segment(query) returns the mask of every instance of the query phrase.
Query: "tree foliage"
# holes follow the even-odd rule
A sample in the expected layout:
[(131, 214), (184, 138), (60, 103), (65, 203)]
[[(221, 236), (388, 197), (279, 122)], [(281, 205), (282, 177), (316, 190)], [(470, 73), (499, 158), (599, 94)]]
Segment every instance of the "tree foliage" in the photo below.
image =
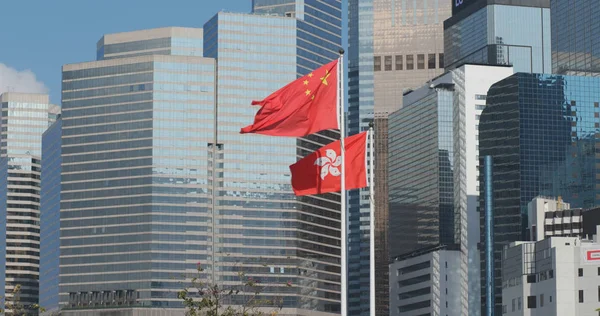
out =
[[(204, 271), (199, 263), (197, 267), (197, 276), (193, 278), (190, 285), (178, 293), (178, 297), (183, 300), (183, 303), (186, 309), (186, 316), (270, 316), (277, 315), (283, 307), (283, 298), (268, 299), (260, 298), (266, 287), (262, 285), (260, 281), (250, 276), (243, 272), (237, 272), (238, 279), (237, 284), (231, 286), (212, 284), (203, 280), (202, 273)], [(229, 304), (234, 297), (243, 299), (243, 304)], [(292, 287), (291, 282), (286, 282), (285, 287)]]
[(31, 315), (36, 311), (43, 312), (46, 310), (37, 304), (31, 305), (24, 305), (21, 301), (21, 285), (16, 285), (12, 292), (12, 297), (5, 297), (4, 308), (0, 308), (0, 314), (4, 315), (19, 316)]

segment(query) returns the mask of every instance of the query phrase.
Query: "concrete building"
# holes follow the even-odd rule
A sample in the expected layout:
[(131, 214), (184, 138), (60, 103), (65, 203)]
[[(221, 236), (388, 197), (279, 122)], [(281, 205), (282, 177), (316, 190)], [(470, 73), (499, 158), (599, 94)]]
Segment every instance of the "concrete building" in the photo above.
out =
[(600, 21), (596, 18), (600, 13), (600, 8), (595, 0), (562, 1), (558, 0), (550, 0), (552, 44), (552, 73), (572, 75), (600, 76)]
[[(402, 96), (405, 91), (416, 88), (443, 72), (443, 31), (442, 22), (450, 16), (450, 1), (400, 1), (378, 0), (348, 0), (349, 28), (348, 68), (349, 73), (348, 132), (352, 134), (367, 130), (370, 122), (375, 121), (375, 173), (378, 180), (375, 184), (375, 198), (376, 280), (375, 285), (377, 293), (387, 293), (387, 276), (389, 256), (386, 239), (388, 227), (387, 174), (387, 143), (384, 141), (387, 137), (388, 114), (402, 107)], [(368, 288), (369, 284), (369, 190), (354, 190), (349, 193), (350, 219), (350, 260), (349, 264), (350, 290), (349, 312), (353, 315), (367, 315), (369, 306)], [(377, 315), (387, 315), (387, 295), (378, 295), (376, 299)]]
[(447, 68), (453, 69), (465, 63), (478, 63), (494, 65), (512, 65), (516, 72), (543, 73), (551, 72), (550, 0), (462, 0), (453, 2), (452, 17), (444, 21), (444, 38), (445, 64)]
[(454, 289), (460, 288), (461, 279), (460, 273), (457, 269), (460, 265), (461, 257), (460, 250), (447, 247), (436, 247), (432, 248), (425, 248), (405, 256), (395, 258), (389, 265), (390, 285), (390, 316), (442, 315), (464, 315), (462, 311), (461, 292)]
[[(200, 29), (166, 28), (106, 35), (98, 42), (98, 61), (63, 66), (63, 102), (60, 302), (65, 315), (99, 315), (109, 312), (119, 315), (179, 315), (184, 312), (177, 294), (184, 282), (195, 276), (197, 262), (201, 262), (207, 281), (224, 285), (236, 283), (240, 270), (273, 285), (264, 298), (284, 297), (282, 315), (333, 315), (340, 311), (340, 194), (334, 194), (296, 199), (291, 189), (289, 167), (299, 157), (340, 137), (338, 132), (327, 131), (306, 139), (278, 138), (239, 134), (239, 128), (253, 119), (257, 108), (249, 106), (251, 101), (261, 99), (291, 81), (336, 58), (341, 44), (341, 2), (304, 1), (312, 7), (301, 17), (254, 14), (218, 13)], [(244, 298), (234, 295), (228, 303), (239, 304)]]
[(600, 225), (600, 207), (595, 207), (588, 209), (584, 210), (582, 214), (583, 220), (582, 226), (583, 230), (583, 236), (587, 239), (592, 239), (594, 235), (597, 235), (597, 226)]
[(391, 255), (395, 257), (433, 246), (456, 246), (462, 253), (460, 267), (452, 267), (461, 273), (461, 287), (452, 290), (462, 293), (462, 314), (478, 313), (480, 284), (479, 255), (477, 248), (479, 241), (479, 218), (477, 204), (479, 192), (478, 151), (478, 132), (479, 116), (486, 105), (486, 93), (495, 82), (511, 75), (513, 70), (507, 66), (464, 65), (434, 79), (428, 84), (405, 95), (403, 108), (391, 114), (389, 121), (389, 154), (388, 158), (390, 223), (389, 242)]
[(62, 121), (59, 117), (55, 123), (50, 126), (42, 136), (41, 186), (40, 191), (40, 259), (39, 292), (39, 303), (46, 311), (45, 315), (51, 315), (59, 310), (60, 236), (60, 205), (61, 183), (61, 149)]
[(0, 296), (11, 301), (14, 297), (14, 290), (17, 285), (21, 286), (20, 295), (20, 302), (29, 313), (37, 315), (37, 311), (31, 309), (33, 305), (38, 303), (39, 297), (40, 228), (40, 173), (42, 153), (42, 134), (55, 119), (60, 111), (59, 107), (50, 104), (48, 95), (6, 92), (0, 96), (1, 113), (0, 118), (0, 217), (2, 221), (0, 228), (0, 251), (4, 260), (0, 268)]
[(533, 242), (513, 242), (502, 251), (502, 315), (515, 316), (561, 316), (565, 315), (574, 316), (598, 316), (597, 310), (600, 299), (600, 244), (595, 241), (583, 240), (577, 237), (551, 237), (544, 240)]
[[(527, 225), (528, 221), (526, 210), (529, 203), (537, 196), (560, 196), (569, 203), (571, 208), (591, 208), (600, 203), (600, 195), (595, 185), (600, 169), (595, 163), (595, 133), (600, 124), (600, 79), (595, 77), (585, 77), (542, 74), (517, 73), (494, 84), (488, 92), (487, 105), (481, 116), (479, 127), (479, 155), (492, 157), (492, 173), (490, 198), (494, 203), (491, 221), (493, 228), (493, 252), (495, 281), (488, 280), (484, 283), (495, 287), (495, 314), (501, 313), (502, 304), (500, 272), (502, 248), (512, 242), (528, 239)], [(486, 264), (486, 249), (481, 249), (482, 269)], [(485, 231), (485, 212), (481, 212), (481, 231)], [(484, 209), (487, 202), (483, 193), (479, 208)]]
[(535, 197), (528, 205), (528, 229), (530, 241), (540, 241), (548, 237), (558, 236), (567, 237), (584, 237), (583, 226), (583, 209), (570, 209), (570, 204), (563, 201), (560, 197), (557, 199), (545, 197)]

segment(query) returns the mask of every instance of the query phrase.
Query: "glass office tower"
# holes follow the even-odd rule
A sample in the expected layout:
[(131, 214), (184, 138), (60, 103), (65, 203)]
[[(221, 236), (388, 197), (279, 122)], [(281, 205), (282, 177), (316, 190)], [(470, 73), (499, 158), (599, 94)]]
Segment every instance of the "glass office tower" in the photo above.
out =
[(389, 233), (391, 242), (389, 246), (390, 254), (395, 257), (439, 245), (457, 245), (455, 238), (454, 190), (454, 160), (453, 115), (454, 86), (451, 75), (444, 75), (448, 79), (435, 81), (435, 88), (422, 88), (405, 96), (405, 107), (389, 116), (389, 166), (390, 208), (391, 212), (390, 225), (393, 229)]
[[(253, 13), (258, 14), (265, 14), (292, 17), (296, 17), (297, 33), (296, 43), (297, 49), (297, 76), (304, 76), (319, 66), (339, 57), (339, 51), (341, 47), (342, 33), (342, 26), (341, 1), (337, 0), (253, 0)], [(308, 214), (323, 215), (321, 208), (338, 211), (339, 207), (340, 195), (336, 193), (323, 195), (297, 198), (299, 209)], [(324, 131), (305, 138), (297, 139), (297, 151), (296, 156), (299, 158), (307, 155), (322, 146), (340, 138), (338, 131)], [(327, 280), (331, 280), (332, 274), (324, 274), (318, 271), (340, 271), (338, 266), (323, 265), (306, 258), (302, 258), (300, 266), (307, 267), (314, 266), (315, 268), (306, 270), (304, 274), (311, 270), (322, 275)], [(326, 311), (339, 311), (339, 283), (334, 288), (337, 293), (325, 293), (328, 298), (335, 297), (338, 301), (337, 305), (327, 301)], [(320, 287), (319, 282), (314, 283), (301, 277), (300, 282)], [(314, 256), (301, 250), (299, 257)], [(314, 238), (307, 235), (298, 237), (308, 240), (315, 240)], [(328, 213), (337, 221), (341, 217), (333, 213)], [(327, 239), (320, 242), (331, 243)], [(223, 59), (219, 58), (219, 65)], [(320, 306), (317, 310), (323, 310)], [(339, 237), (339, 232), (335, 233)], [(301, 305), (310, 306), (303, 303)]]
[(516, 72), (547, 73), (551, 71), (550, 0), (533, 1), (529, 0), (465, 0), (453, 2), (452, 17), (444, 21), (444, 38), (445, 64), (447, 68), (454, 69), (465, 63), (475, 63), (495, 65), (512, 65)]
[[(194, 30), (170, 28), (106, 35), (98, 45), (99, 61), (63, 66), (63, 164), (61, 226), (61, 304), (67, 307), (66, 315), (98, 315), (106, 311), (129, 315), (145, 315), (151, 307), (155, 313), (181, 313), (181, 301), (175, 297), (185, 279), (193, 277), (198, 261), (206, 271), (202, 277), (220, 284), (236, 282), (239, 269), (272, 286), (261, 298), (284, 297), (282, 314), (327, 315), (338, 313), (340, 309), (340, 227), (339, 194), (334, 194), (296, 199), (291, 189), (289, 167), (300, 156), (338, 138), (338, 132), (324, 132), (309, 139), (240, 135), (239, 129), (251, 122), (257, 109), (249, 105), (252, 100), (259, 100), (296, 78), (336, 58), (341, 38), (341, 2), (314, 1), (303, 19), (271, 15), (219, 13), (204, 25), (202, 37)], [(165, 42), (202, 52), (205, 57), (150, 54), (165, 50)], [(241, 303), (242, 295), (233, 297), (231, 303)]]
[[(501, 294), (502, 285), (500, 275), (502, 247), (512, 241), (527, 240), (527, 204), (537, 195), (560, 196), (573, 207), (589, 208), (600, 203), (600, 183), (597, 179), (600, 169), (595, 163), (598, 158), (596, 132), (600, 125), (600, 78), (518, 73), (493, 85), (488, 93), (486, 109), (482, 113), (479, 128), (479, 157), (491, 156), (492, 162), (493, 234), (495, 280), (486, 283), (495, 287), (495, 315), (501, 315), (503, 304)], [(487, 202), (482, 190), (479, 209), (484, 209)], [(482, 250), (482, 273), (485, 273), (485, 250)], [(482, 233), (486, 225), (481, 211)], [(482, 305), (485, 311), (485, 297), (482, 297)]]
[(60, 250), (60, 199), (61, 177), (61, 144), (62, 122), (59, 118), (42, 136), (41, 186), (40, 191), (40, 248), (39, 303), (46, 311), (50, 313), (58, 311), (59, 307), (59, 272)]
[[(228, 262), (249, 261), (257, 265), (252, 271), (265, 274), (264, 279), (280, 285), (274, 292), (285, 293), (286, 313), (301, 314), (317, 311), (328, 313), (339, 313), (340, 287), (339, 283), (340, 263), (340, 231), (339, 194), (333, 194), (296, 199), (291, 191), (289, 165), (324, 144), (339, 138), (338, 132), (324, 132), (305, 139), (286, 138), (239, 134), (239, 127), (253, 119), (256, 109), (248, 105), (251, 99), (260, 100), (284, 84), (338, 57), (340, 37), (324, 30), (317, 31), (314, 27), (324, 22), (308, 15), (308, 8), (304, 20), (271, 15), (255, 15), (220, 13), (205, 24), (205, 56), (218, 59), (218, 118), (217, 143), (222, 146), (224, 166), (222, 178), (216, 189), (219, 224), (215, 232), (215, 260)], [(218, 281), (232, 281), (240, 267), (223, 267), (216, 275)], [(323, 6), (324, 12), (341, 23), (340, 11), (330, 15)], [(286, 279), (299, 286), (291, 289), (285, 287)]]
[[(367, 130), (370, 122), (375, 121), (375, 171), (376, 175), (375, 194), (376, 283), (376, 307), (378, 315), (388, 315), (388, 240), (387, 142), (379, 141), (387, 139), (388, 114), (402, 107), (402, 96), (405, 91), (418, 87), (443, 72), (443, 21), (450, 16), (451, 9), (449, 1), (437, 0), (421, 1), (403, 0), (392, 1), (386, 0), (349, 0), (348, 5), (349, 10), (348, 85), (348, 132), (352, 134)], [(355, 315), (367, 315), (369, 307), (368, 289), (369, 285), (369, 194), (367, 189), (350, 191), (349, 196), (350, 218), (350, 260), (349, 264), (350, 286), (349, 312)]]
[[(451, 308), (461, 310), (460, 315), (477, 315), (480, 309), (479, 300), (480, 276), (477, 246), (479, 242), (479, 216), (477, 210), (478, 188), (478, 134), (479, 116), (485, 107), (485, 95), (492, 84), (513, 74), (512, 67), (483, 65), (464, 65), (434, 79), (429, 83), (405, 95), (403, 108), (390, 116), (389, 133), (389, 166), (390, 252), (393, 258), (407, 258), (413, 253), (422, 253), (440, 246), (460, 251), (460, 266), (450, 265), (446, 268), (458, 277), (456, 287), (448, 290), (460, 294), (460, 304)], [(390, 284), (406, 294), (399, 304), (412, 304), (418, 295), (412, 295), (410, 286)], [(433, 279), (443, 278), (443, 272), (435, 270)], [(413, 312), (420, 315), (426, 310)]]
[(60, 281), (60, 302), (64, 315), (97, 315), (101, 309), (120, 315), (143, 314), (145, 308), (159, 308), (165, 312), (182, 306), (176, 295), (184, 280), (194, 274), (198, 262), (203, 263), (208, 272), (212, 270), (210, 250), (213, 225), (211, 196), (212, 176), (208, 168), (217, 161), (212, 148), (214, 131), (215, 60), (203, 57), (147, 54), (156, 41), (185, 42), (202, 52), (202, 41), (197, 36), (187, 37), (192, 31), (179, 28), (167, 28), (103, 36), (98, 52), (140, 56), (116, 58), (63, 66), (62, 100), (63, 110), (61, 202)]
[(8, 92), (0, 95), (1, 113), (0, 156), (0, 216), (2, 220), (0, 246), (3, 260), (0, 270), (1, 297), (13, 300), (13, 291), (17, 285), (21, 285), (20, 300), (30, 314), (37, 315), (37, 311), (31, 309), (32, 305), (38, 303), (39, 287), (40, 239), (40, 172), (42, 153), (42, 134), (55, 119), (60, 108), (50, 104), (48, 95), (16, 93)]
[(597, 18), (600, 14), (600, 8), (597, 1), (591, 0), (566, 1), (550, 0), (550, 6), (552, 29), (552, 72), (558, 74), (600, 76), (600, 22)]

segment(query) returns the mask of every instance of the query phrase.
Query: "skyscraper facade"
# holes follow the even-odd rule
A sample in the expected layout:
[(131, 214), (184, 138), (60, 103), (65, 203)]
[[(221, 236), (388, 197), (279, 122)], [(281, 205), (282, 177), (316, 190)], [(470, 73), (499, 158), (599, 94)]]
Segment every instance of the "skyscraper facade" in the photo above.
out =
[(444, 36), (445, 66), (451, 70), (465, 63), (475, 63), (497, 65), (512, 65), (516, 72), (528, 72), (547, 73), (551, 71), (550, 0), (466, 0), (462, 1), (453, 1), (452, 17), (444, 21)]
[(421, 249), (439, 245), (455, 245), (454, 195), (453, 112), (454, 87), (451, 74), (445, 76), (446, 82), (434, 81), (434, 88), (424, 87), (408, 94), (405, 98), (405, 105), (402, 109), (391, 114), (389, 120), (389, 152), (390, 226), (394, 228), (389, 233), (389, 239), (395, 241), (389, 245), (390, 256), (395, 258)]
[[(349, 95), (348, 110), (348, 132), (352, 134), (367, 130), (370, 122), (375, 121), (375, 139), (386, 140), (388, 114), (402, 107), (402, 95), (406, 90), (417, 87), (443, 72), (443, 21), (450, 16), (451, 7), (449, 1), (418, 1), (350, 0), (348, 4), (349, 35), (348, 64)], [(369, 305), (368, 289), (369, 285), (369, 195), (368, 190), (357, 190), (349, 192), (350, 231), (349, 271), (350, 281), (350, 289), (349, 312), (356, 316), (368, 313)], [(377, 315), (388, 315), (387, 295), (382, 294), (388, 292), (387, 274), (389, 257), (386, 240), (388, 223), (387, 181), (385, 177), (379, 177), (387, 174), (387, 143), (376, 140), (375, 146), (376, 156), (375, 172), (378, 180), (375, 184), (375, 207), (376, 269)]]
[(550, 1), (551, 22), (552, 44), (552, 73), (560, 74), (600, 76), (600, 22), (596, 18), (600, 13), (600, 8), (597, 2), (590, 0), (583, 0), (571, 2), (555, 0)]
[(461, 277), (460, 287), (451, 290), (461, 292), (461, 314), (477, 314), (479, 310), (479, 258), (477, 248), (479, 241), (479, 223), (477, 215), (478, 183), (477, 157), (478, 153), (478, 118), (485, 105), (485, 95), (492, 84), (512, 74), (512, 67), (477, 65), (464, 65), (434, 79), (428, 84), (405, 95), (403, 108), (389, 116), (389, 167), (390, 217), (390, 254), (394, 257), (404, 257), (427, 248), (431, 249), (437, 246), (447, 246), (460, 251), (461, 255), (460, 265), (447, 267)]
[[(197, 262), (205, 269), (202, 278), (223, 285), (237, 284), (240, 269), (273, 286), (261, 298), (283, 298), (283, 314), (326, 315), (338, 313), (340, 309), (340, 215), (339, 194), (297, 199), (291, 189), (289, 167), (297, 158), (340, 137), (338, 132), (324, 132), (307, 139), (282, 138), (239, 134), (239, 129), (253, 119), (256, 109), (250, 106), (251, 100), (259, 100), (296, 78), (336, 58), (341, 44), (341, 3), (337, 1), (305, 1), (310, 4), (303, 18), (256, 14), (218, 13), (204, 25), (201, 37), (195, 29), (169, 28), (106, 35), (98, 44), (98, 61), (63, 66), (63, 116), (61, 230), (61, 301), (68, 315), (95, 315), (105, 311), (141, 315), (151, 308), (156, 313), (181, 313), (181, 304), (176, 295), (181, 288), (182, 273), (188, 280), (195, 275)], [(202, 52), (203, 57), (182, 53), (178, 56), (176, 46), (186, 51)], [(241, 303), (244, 297), (234, 295), (229, 303)]]
[[(340, 313), (340, 268), (341, 262), (339, 193), (297, 199), (291, 191), (289, 165), (322, 145), (339, 138), (339, 132), (324, 132), (307, 139), (286, 138), (239, 134), (239, 126), (253, 120), (256, 109), (249, 106), (251, 100), (259, 100), (298, 76), (310, 73), (317, 67), (338, 57), (339, 39), (333, 31), (321, 30), (316, 33), (315, 27), (325, 25), (324, 18), (341, 23), (341, 11), (324, 2), (314, 0), (313, 5), (322, 11), (321, 16), (305, 15), (304, 19), (272, 15), (219, 13), (204, 25), (205, 35), (205, 56), (216, 58), (218, 63), (217, 143), (222, 146), (224, 168), (216, 190), (218, 224), (215, 231), (215, 261), (231, 263), (249, 261), (252, 271), (264, 274), (264, 280), (278, 285), (274, 292), (284, 293), (286, 312), (290, 314)], [(239, 267), (225, 266), (216, 271), (216, 279), (224, 282), (232, 280), (237, 274)], [(291, 290), (285, 286), (287, 279), (296, 285)]]
[[(98, 52), (141, 55), (132, 57), (115, 58), (64, 66), (62, 98), (63, 111), (61, 200), (60, 283), (60, 302), (64, 315), (97, 315), (97, 309), (122, 308), (115, 314), (142, 313), (147, 308), (159, 308), (166, 312), (182, 306), (176, 295), (177, 289), (181, 289), (182, 276), (189, 278), (200, 261), (210, 271), (210, 246), (213, 223), (209, 166), (217, 160), (212, 157), (215, 87), (215, 61), (204, 57), (144, 54), (157, 40), (186, 42), (189, 29), (167, 28), (103, 36)], [(189, 42), (202, 52), (202, 41), (193, 36)]]
[[(342, 4), (340, 0), (253, 0), (253, 13), (258, 14), (264, 14), (284, 16), (297, 18), (297, 75), (301, 76), (309, 73), (322, 64), (339, 57), (338, 53), (342, 43), (342, 16), (341, 12)], [(340, 138), (339, 131), (324, 131), (297, 140), (297, 158), (308, 155), (321, 146)], [(321, 214), (321, 207), (340, 209), (331, 202), (337, 204), (340, 200), (340, 194), (329, 194), (320, 196), (308, 196), (297, 198), (300, 209), (310, 214)], [(318, 269), (325, 269), (329, 271), (338, 271), (337, 267), (323, 266)], [(319, 266), (314, 262), (303, 262), (300, 266)], [(327, 280), (331, 280), (331, 274), (322, 276)], [(340, 219), (339, 215), (335, 219)]]
[[(493, 200), (493, 238), (494, 280), (486, 280), (487, 286), (495, 286), (494, 308), (496, 316), (502, 314), (502, 305), (500, 272), (502, 248), (510, 242), (527, 239), (528, 203), (538, 195), (559, 196), (573, 208), (586, 208), (598, 204), (600, 197), (597, 177), (600, 171), (595, 163), (597, 156), (594, 149), (597, 145), (596, 132), (600, 125), (600, 99), (599, 78), (555, 75), (517, 73), (493, 85), (487, 95), (487, 105), (481, 116), (479, 127), (480, 156), (491, 156), (492, 165), (491, 196)], [(480, 202), (482, 209), (487, 201), (483, 193)], [(482, 250), (482, 269), (487, 264)], [(481, 300), (485, 310), (485, 296)], [(482, 216), (482, 229), (485, 220)]]
[(59, 111), (58, 107), (50, 104), (48, 96), (39, 94), (28, 94), (8, 92), (0, 95), (1, 112), (0, 155), (0, 218), (2, 218), (0, 246), (4, 260), (0, 272), (1, 296), (7, 300), (13, 300), (15, 287), (20, 286), (19, 302), (26, 308), (28, 313), (37, 314), (32, 305), (37, 304), (39, 297), (40, 230), (40, 174), (42, 151), (42, 135)]
[(49, 313), (57, 312), (59, 308), (59, 277), (60, 255), (60, 205), (61, 171), (61, 145), (62, 123), (60, 117), (56, 122), (51, 125), (42, 136), (41, 184), (40, 191), (40, 249), (39, 304)]

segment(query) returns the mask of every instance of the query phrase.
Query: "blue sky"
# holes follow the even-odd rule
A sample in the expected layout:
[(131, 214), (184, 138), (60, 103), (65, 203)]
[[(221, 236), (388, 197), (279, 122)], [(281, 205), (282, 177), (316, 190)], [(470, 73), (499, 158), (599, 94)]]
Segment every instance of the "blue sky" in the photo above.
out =
[(250, 12), (252, 0), (25, 0), (2, 1), (0, 24), (0, 92), (9, 90), (16, 91), (28, 89), (34, 91), (19, 91), (24, 92), (48, 92), (53, 103), (60, 104), (61, 68), (63, 64), (91, 61), (95, 59), (96, 43), (103, 34), (169, 26), (200, 27), (218, 11)]

